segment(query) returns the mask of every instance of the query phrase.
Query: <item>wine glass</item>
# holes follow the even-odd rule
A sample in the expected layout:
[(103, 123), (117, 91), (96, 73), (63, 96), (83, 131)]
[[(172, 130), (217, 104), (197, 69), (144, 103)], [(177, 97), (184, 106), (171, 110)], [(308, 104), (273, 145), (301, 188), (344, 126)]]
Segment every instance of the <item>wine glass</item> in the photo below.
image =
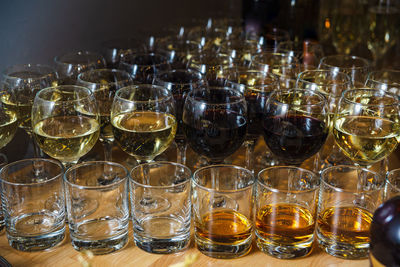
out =
[(366, 22), (365, 17), (365, 8), (364, 1), (360, 0), (337, 0), (332, 3), (334, 3), (332, 11), (331, 29), (332, 39), (333, 44), (336, 49), (337, 53), (342, 54), (350, 54), (353, 49), (362, 41), (362, 37), (364, 33), (365, 29)]
[(129, 73), (133, 78), (135, 84), (151, 84), (153, 80), (156, 73), (160, 71), (164, 71), (170, 69), (170, 65), (168, 59), (165, 55), (160, 54), (151, 52), (131, 52), (123, 55), (120, 60), (119, 69), (123, 70)]
[(399, 114), (399, 102), (398, 97), (386, 91), (367, 88), (345, 90), (339, 101), (333, 124), (333, 133), (336, 142), (346, 156), (350, 158), (357, 165), (367, 168), (373, 164), (387, 157), (397, 146), (400, 139)]
[(0, 103), (0, 149), (6, 146), (13, 138), (15, 134), (18, 127), (18, 118), (16, 112), (13, 110), (6, 109), (2, 103)]
[(299, 62), (297, 58), (289, 54), (268, 52), (265, 52), (258, 54), (253, 57), (251, 65), (265, 72), (270, 72), (279, 77), (280, 85), (281, 88), (285, 88), (287, 89), (295, 87), (296, 79), (301, 70)]
[(174, 139), (177, 128), (177, 120), (175, 116), (174, 103), (172, 92), (164, 87), (148, 84), (142, 84), (138, 85), (134, 85), (122, 88), (117, 91), (114, 98), (111, 110), (111, 123), (115, 140), (122, 150), (135, 158), (139, 164), (153, 161), (155, 157), (165, 151)]
[(60, 160), (67, 169), (78, 161), (80, 157), (88, 153), (96, 143), (98, 139), (100, 131), (100, 121), (97, 104), (93, 94), (88, 88), (74, 85), (61, 85), (43, 89), (37, 93), (34, 100), (32, 110), (32, 121), (33, 133), (36, 141), (40, 148), (48, 155), (53, 158)]
[(370, 69), (370, 65), (369, 61), (363, 58), (355, 56), (347, 55), (329, 55), (331, 56), (326, 56), (322, 58), (319, 65), (318, 69), (324, 69), (331, 70), (337, 72), (343, 72), (349, 75), (352, 81), (354, 87), (363, 87)]
[(125, 71), (113, 69), (94, 69), (79, 74), (77, 80), (77, 84), (88, 88), (91, 90), (97, 102), (100, 115), (100, 135), (99, 140), (103, 143), (104, 149), (104, 157), (106, 161), (111, 161), (112, 157), (112, 146), (114, 141), (114, 137), (112, 131), (112, 127), (110, 121), (110, 115), (112, 102), (116, 91), (121, 88), (133, 84), (132, 77)]
[(386, 70), (381, 70), (373, 71), (368, 74), (367, 80), (365, 86), (374, 89), (382, 90), (387, 91), (399, 96), (400, 94), (400, 70), (394, 70), (388, 69)]
[(310, 40), (306, 40), (302, 42), (296, 41), (298, 42), (292, 41), (286, 41), (279, 43), (277, 48), (278, 52), (290, 55), (296, 57), (300, 63), (304, 66), (305, 69), (312, 69), (317, 67), (321, 59), (324, 55), (323, 49), (321, 45), (314, 41)]
[(351, 79), (348, 75), (342, 72), (336, 72), (328, 70), (308, 70), (299, 74), (297, 81), (297, 88), (312, 90), (317, 91), (324, 95), (328, 102), (330, 122), (329, 129), (329, 135), (324, 145), (318, 154), (315, 169), (323, 169), (329, 166), (344, 164), (349, 164), (348, 159), (344, 156), (339, 148), (335, 143), (332, 133), (333, 117), (335, 113), (337, 105), (342, 94), (342, 92), (352, 87)]
[[(267, 73), (253, 68), (243, 69), (240, 68), (229, 73), (226, 78), (227, 80), (227, 84), (243, 93), (247, 104), (247, 135), (244, 143), (246, 147), (246, 168), (254, 172), (253, 159), (254, 149), (257, 141), (262, 134), (262, 115), (265, 102), (271, 92), (275, 90), (279, 89), (279, 80), (277, 76), (270, 73)], [(271, 164), (272, 159), (268, 160)]]
[(182, 118), (183, 122), (183, 128), (186, 139), (192, 150), (208, 159), (210, 164), (215, 164), (222, 163), (224, 159), (232, 154), (241, 146), (245, 139), (247, 130), (247, 106), (244, 96), (238, 91), (232, 88), (226, 87), (213, 87), (211, 86), (191, 91), (188, 95), (185, 102)]
[(398, 1), (384, 0), (369, 0), (368, 7), (367, 23), (368, 27), (367, 42), (367, 46), (371, 53), (375, 67), (379, 67), (381, 62), (380, 61), (385, 55), (391, 47), (395, 45), (398, 38), (398, 32), (399, 34), (398, 26), (400, 23), (400, 5)]
[(100, 68), (105, 68), (106, 62), (103, 56), (95, 52), (89, 51), (73, 51), (54, 58), (56, 69), (60, 79), (59, 81), (59, 85), (71, 85), (75, 84), (78, 74), (85, 71)]
[(13, 112), (17, 115), (19, 127), (27, 133), (32, 141), (33, 147), (34, 157), (39, 157), (41, 153), (37, 145), (32, 138), (32, 129), (31, 116), (32, 106), (36, 93), (42, 89), (48, 87), (55, 85), (57, 82), (58, 76), (54, 68), (45, 65), (37, 64), (25, 64), (21, 65), (15, 65), (8, 68), (3, 72), (3, 83), (4, 93), (0, 96), (3, 107), (10, 112)]
[(177, 145), (177, 162), (182, 164), (186, 164), (186, 152), (187, 144), (183, 133), (182, 122), (182, 116), (183, 108), (186, 97), (189, 92), (207, 83), (206, 82), (201, 73), (195, 70), (189, 69), (174, 69), (172, 70), (158, 73), (155, 77), (153, 84), (161, 86), (168, 89), (172, 92), (175, 102), (175, 106), (176, 118), (178, 122), (178, 126), (177, 131), (175, 137), (175, 141)]
[(305, 160), (317, 153), (326, 141), (329, 131), (329, 111), (326, 99), (322, 94), (314, 90), (296, 89), (273, 91), (266, 101), (263, 116), (263, 134), (265, 142), (274, 155), (282, 162), (288, 165), (300, 166)]

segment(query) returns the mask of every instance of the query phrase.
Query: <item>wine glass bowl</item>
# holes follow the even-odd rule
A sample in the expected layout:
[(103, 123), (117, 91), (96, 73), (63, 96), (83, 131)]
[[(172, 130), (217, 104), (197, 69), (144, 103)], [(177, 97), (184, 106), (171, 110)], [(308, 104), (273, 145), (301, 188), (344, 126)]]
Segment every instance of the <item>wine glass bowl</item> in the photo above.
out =
[(236, 90), (228, 87), (211, 87), (213, 86), (191, 91), (188, 95), (186, 99), (182, 116), (184, 133), (190, 147), (198, 154), (206, 157), (212, 163), (221, 163), (227, 157), (234, 153), (242, 144), (245, 138), (247, 129), (247, 108), (244, 96)]
[(78, 162), (79, 158), (88, 153), (93, 147), (98, 140), (100, 129), (100, 122), (97, 104), (92, 93), (88, 88), (72, 85), (62, 85), (58, 86), (45, 88), (38, 92), (34, 100), (32, 111), (32, 124), (34, 136), (37, 143), (42, 150), (51, 157), (60, 160), (67, 168)]
[(337, 145), (342, 149), (343, 153), (355, 163), (364, 167), (368, 167), (388, 156), (397, 146), (400, 139), (399, 114), (399, 101), (397, 96), (385, 91), (366, 88), (360, 88), (358, 89), (351, 89), (344, 91), (337, 108), (337, 111), (334, 117), (333, 132)]
[(175, 116), (174, 99), (171, 91), (166, 88), (160, 86), (148, 84), (142, 84), (140, 85), (134, 85), (122, 88), (117, 91), (112, 104), (111, 113), (111, 123), (115, 140), (122, 150), (134, 157), (140, 163), (151, 162), (158, 155), (165, 151), (174, 139), (175, 137), (178, 122)]
[(384, 69), (386, 70), (379, 70), (373, 71), (368, 74), (367, 80), (365, 86), (374, 89), (382, 90), (390, 92), (398, 96), (400, 95), (400, 70)]
[(101, 68), (106, 68), (106, 63), (105, 58), (101, 55), (95, 52), (89, 51), (74, 51), (55, 57), (54, 60), (56, 67), (57, 72), (60, 77), (59, 84), (66, 85), (76, 84), (76, 80), (79, 73), (89, 70)]
[(133, 53), (128, 53), (122, 56), (120, 60), (119, 69), (123, 70), (127, 72), (131, 75), (133, 79), (136, 84), (148, 84), (152, 83), (154, 76), (157, 72), (170, 69), (170, 65), (166, 56), (161, 54), (150, 52), (140, 52), (136, 53), (132, 52)]
[(318, 152), (325, 142), (329, 132), (329, 115), (328, 106), (325, 97), (318, 92), (310, 90), (296, 89), (277, 91), (272, 92), (265, 103), (263, 118), (263, 134), (265, 142), (271, 151), (280, 161), (289, 165), (298, 165)]

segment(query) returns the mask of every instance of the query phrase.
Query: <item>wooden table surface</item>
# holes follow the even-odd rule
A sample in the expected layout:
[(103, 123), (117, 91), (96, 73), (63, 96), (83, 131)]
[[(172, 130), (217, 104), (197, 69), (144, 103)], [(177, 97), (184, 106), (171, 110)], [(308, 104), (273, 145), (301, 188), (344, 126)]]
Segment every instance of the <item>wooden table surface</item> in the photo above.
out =
[[(326, 266), (330, 267), (337, 266), (369, 266), (369, 259), (359, 260), (347, 260), (336, 258), (327, 254), (316, 246), (311, 254), (304, 258), (289, 260), (276, 259), (261, 252), (254, 244), (250, 253), (240, 258), (226, 260), (222, 260), (211, 258), (202, 254), (196, 249), (192, 238), (190, 247), (186, 250), (182, 252), (168, 255), (163, 255), (151, 254), (143, 251), (134, 245), (132, 231), (132, 224), (130, 224), (129, 242), (126, 247), (119, 251), (107, 255), (95, 256), (89, 260), (92, 267), (109, 266), (169, 266), (173, 264), (185, 261), (188, 257), (193, 256), (197, 257), (192, 266), (273, 266), (275, 267), (292, 266), (300, 267), (305, 266)], [(83, 255), (72, 248), (68, 234), (65, 240), (58, 246), (47, 251), (35, 252), (21, 252), (9, 247), (4, 230), (0, 235), (0, 255), (9, 261), (14, 267), (47, 266), (82, 266), (78, 258)], [(400, 168), (400, 149), (397, 149), (389, 158), (389, 169)], [(125, 163), (129, 162), (128, 157), (115, 146), (113, 153), (113, 160), (117, 162)], [(101, 149), (101, 145), (97, 144), (93, 150), (83, 160), (94, 159), (101, 159), (102, 155)], [(240, 149), (232, 158), (233, 163), (239, 165), (243, 165), (244, 149)], [(173, 147), (158, 159), (163, 159), (172, 160), (175, 149)], [(193, 152), (188, 150), (188, 167), (193, 166), (195, 159)], [(257, 146), (256, 153), (261, 153), (264, 149), (261, 141), (261, 145)], [(9, 148), (5, 147), (9, 157), (15, 156), (15, 153), (11, 153)], [(25, 157), (29, 157), (29, 155), (19, 153)]]

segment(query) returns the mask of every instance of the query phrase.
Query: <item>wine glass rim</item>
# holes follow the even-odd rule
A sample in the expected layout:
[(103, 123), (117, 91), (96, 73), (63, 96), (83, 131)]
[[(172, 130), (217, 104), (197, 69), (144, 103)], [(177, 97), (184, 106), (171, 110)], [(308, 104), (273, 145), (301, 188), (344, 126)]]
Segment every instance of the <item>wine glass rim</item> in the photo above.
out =
[[(61, 65), (80, 64), (93, 64), (98, 63), (96, 62), (100, 60), (102, 63), (106, 63), (104, 58), (101, 54), (94, 51), (86, 50), (77, 50), (75, 51), (67, 52), (67, 53), (57, 56), (54, 57), (54, 62), (57, 64)], [(66, 58), (71, 56), (84, 56), (86, 60), (81, 62), (74, 62), (64, 61), (65, 59)]]
[(77, 91), (77, 90), (81, 92), (85, 92), (89, 93), (86, 96), (75, 99), (56, 101), (59, 102), (79, 102), (85, 99), (93, 97), (93, 95), (92, 91), (88, 88), (83, 86), (75, 85), (56, 85), (58, 86), (53, 86), (42, 89), (36, 94), (35, 98), (39, 99), (44, 102), (55, 102), (54, 100), (50, 100), (42, 98), (41, 95), (48, 92), (57, 91), (57, 90), (63, 92), (67, 91), (72, 92)]
[[(117, 185), (123, 183), (127, 181), (129, 177), (129, 173), (126, 167), (121, 164), (115, 162), (107, 161), (86, 161), (88, 162), (83, 162), (70, 167), (65, 172), (63, 176), (64, 181), (69, 185), (76, 188), (83, 189), (100, 189), (104, 188), (104, 189), (116, 186)], [(114, 166), (121, 169), (125, 173), (125, 177), (118, 177), (118, 180), (112, 182), (112, 183), (104, 185), (80, 185), (70, 181), (68, 178), (69, 173), (79, 168), (88, 166), (93, 165), (102, 165), (109, 165)]]
[[(145, 103), (154, 103), (168, 101), (173, 98), (171, 91), (164, 87), (159, 85), (151, 84), (134, 84), (136, 85), (131, 85), (123, 87), (117, 90), (114, 97), (122, 100), (126, 102)], [(139, 88), (155, 88), (159, 90), (160, 91), (164, 91), (168, 94), (160, 96), (156, 99), (140, 100), (131, 100), (120, 96), (123, 92), (128, 91), (126, 92), (131, 91), (134, 89), (138, 89)]]
[[(11, 80), (20, 79), (24, 80), (33, 79), (40, 79), (44, 78), (48, 76), (55, 75), (57, 78), (57, 73), (55, 69), (52, 66), (44, 64), (28, 63), (24, 64), (18, 64), (10, 66), (7, 67), (3, 72), (3, 77), (7, 80)], [(21, 71), (14, 70), (13, 72), (13, 69), (18, 69), (21, 68), (24, 70), (31, 70), (33, 69), (39, 71), (44, 71), (43, 73), (41, 72), (39, 76), (35, 77), (23, 78), (15, 76), (13, 76), (13, 74)]]
[[(320, 180), (317, 174), (312, 171), (300, 167), (294, 166), (272, 166), (262, 169), (257, 175), (257, 183), (268, 189), (270, 191), (276, 193), (288, 192), (292, 192), (298, 194), (304, 193), (308, 193), (313, 191), (318, 190), (319, 186)], [(264, 181), (265, 180), (260, 178), (262, 174), (271, 170), (277, 169), (298, 170), (304, 172), (308, 174), (312, 177), (309, 181), (315, 180), (315, 183), (314, 183), (312, 188), (301, 190), (289, 190), (279, 189), (272, 187), (264, 182)]]
[[(192, 101), (204, 103), (208, 105), (223, 106), (236, 104), (241, 102), (245, 102), (245, 98), (243, 94), (242, 94), (236, 89), (230, 87), (222, 86), (223, 87), (215, 86), (207, 86), (204, 88), (200, 88), (193, 90), (191, 90), (188, 94), (186, 98), (191, 100)], [(238, 99), (231, 102), (213, 103), (209, 103), (206, 99), (202, 98), (200, 99), (196, 99), (193, 95), (203, 89), (208, 90), (212, 89), (213, 90), (224, 90), (234, 92), (236, 98), (237, 96), (238, 98)]]
[[(144, 188), (161, 189), (169, 189), (178, 187), (188, 183), (190, 183), (192, 175), (192, 171), (185, 165), (175, 162), (165, 161), (154, 161), (152, 162), (151, 162), (140, 164), (132, 168), (130, 172), (129, 173), (129, 181), (139, 186)], [(133, 172), (135, 172), (141, 169), (146, 166), (150, 166), (153, 165), (172, 165), (180, 168), (184, 170), (187, 175), (187, 179), (181, 182), (175, 184), (167, 185), (150, 185), (141, 183), (137, 181), (132, 177), (134, 177)]]
[[(135, 51), (131, 50), (131, 51), (121, 56), (120, 60), (120, 64), (130, 66), (156, 66), (168, 63), (168, 57), (160, 53), (154, 52), (139, 51)], [(157, 63), (152, 62), (151, 64), (141, 64), (128, 62), (132, 59), (135, 59), (140, 56), (145, 56), (158, 57), (160, 60), (160, 62), (155, 62)]]
[[(189, 85), (194, 83), (198, 83), (202, 81), (203, 81), (204, 78), (201, 72), (195, 69), (191, 68), (186, 68), (188, 69), (178, 69), (164, 70), (156, 73), (154, 77), (154, 82), (161, 82), (168, 85), (170, 84), (177, 85)], [(179, 73), (177, 72), (186, 73), (192, 74), (196, 76), (197, 76), (194, 82), (172, 82), (162, 78), (161, 76), (166, 74), (175, 73)]]
[(398, 173), (400, 172), (400, 168), (399, 168), (391, 170), (387, 173), (385, 179), (386, 177), (386, 183), (391, 185), (393, 189), (397, 190), (395, 191), (400, 191), (400, 187), (399, 189), (398, 185), (393, 184), (393, 178), (396, 178), (400, 176)]
[[(352, 69), (368, 69), (370, 66), (370, 62), (366, 59), (358, 56), (339, 54), (335, 55), (331, 55), (321, 58), (320, 63), (320, 68), (323, 69), (324, 65), (327, 67), (337, 69), (351, 70)], [(363, 63), (365, 65), (361, 66), (354, 66), (354, 65), (350, 67), (337, 66), (330, 64), (325, 61), (329, 60), (334, 58), (336, 58), (357, 60)], [(322, 68), (321, 66), (322, 64)]]
[[(384, 69), (380, 70), (376, 70), (369, 72), (367, 78), (367, 83), (368, 81), (368, 80), (374, 82), (374, 83), (392, 85), (396, 85), (400, 87), (400, 70), (390, 69)], [(376, 74), (382, 74), (385, 73), (395, 74), (399, 75), (399, 83), (387, 81), (383, 81), (379, 79), (374, 78), (373, 75)]]
[[(204, 190), (209, 192), (213, 192), (217, 191), (223, 193), (233, 193), (245, 191), (252, 187), (253, 187), (256, 182), (256, 181), (255, 177), (251, 171), (245, 168), (236, 165), (228, 164), (219, 164), (215, 165), (209, 165), (198, 169), (193, 173), (191, 181), (193, 185)], [(243, 188), (235, 189), (216, 189), (204, 186), (196, 182), (196, 178), (194, 177), (197, 177), (199, 173), (212, 168), (230, 168), (240, 170), (245, 172), (249, 178), (247, 184)]]
[(291, 92), (305, 92), (311, 95), (316, 95), (319, 99), (319, 101), (315, 103), (307, 103), (303, 104), (291, 103), (286, 103), (282, 102), (278, 99), (273, 99), (273, 101), (278, 103), (280, 104), (294, 106), (316, 106), (327, 105), (327, 101), (325, 96), (321, 93), (317, 91), (308, 89), (294, 88), (290, 88), (288, 89), (280, 90), (276, 90), (272, 91), (268, 99), (272, 99), (272, 96), (277, 95), (284, 94), (288, 94)]
[[(63, 164), (58, 160), (50, 158), (26, 158), (28, 159), (24, 159), (12, 162), (7, 164), (1, 168), (0, 169), (0, 182), (10, 185), (27, 186), (32, 186), (45, 184), (57, 179), (61, 177), (61, 180), (65, 171), (64, 168)], [(11, 182), (3, 179), (4, 172), (9, 168), (11, 167), (26, 162), (26, 163), (31, 162), (45, 162), (50, 163), (56, 166), (60, 169), (59, 173), (48, 179), (42, 181), (38, 181), (34, 183), (23, 183)]]
[(116, 73), (122, 75), (120, 76), (125, 76), (123, 79), (114, 81), (106, 81), (107, 83), (106, 84), (119, 84), (127, 82), (133, 82), (131, 75), (127, 72), (123, 70), (117, 69), (112, 69), (102, 68), (100, 69), (91, 69), (78, 74), (77, 78), (78, 82), (88, 85), (94, 84), (98, 85), (102, 85), (105, 83), (99, 82), (101, 81), (96, 82), (92, 81), (88, 81), (88, 79), (85, 80), (86, 76), (89, 76), (94, 73), (100, 73), (100, 74), (104, 73), (109, 74)]
[[(308, 84), (316, 84), (316, 85), (328, 87), (329, 86), (339, 86), (348, 84), (351, 85), (351, 80), (350, 76), (343, 72), (336, 72), (332, 73), (330, 70), (320, 69), (314, 69), (312, 70), (306, 70), (298, 74), (297, 80)], [(308, 74), (312, 74), (313, 73), (324, 73), (332, 75), (337, 75), (341, 76), (339, 82), (331, 85), (321, 82), (308, 81), (301, 77), (304, 75)], [(341, 81), (344, 79), (346, 79), (346, 81)], [(337, 81), (336, 79), (335, 82)]]
[(354, 190), (344, 189), (333, 185), (327, 181), (326, 182), (325, 174), (335, 169), (341, 169), (345, 168), (355, 170), (360, 170), (364, 172), (367, 172), (371, 174), (375, 177), (377, 181), (381, 182), (379, 188), (368, 190), (368, 192), (377, 191), (381, 190), (384, 186), (385, 180), (385, 178), (377, 172), (368, 169), (360, 166), (348, 165), (334, 165), (336, 166), (331, 166), (324, 169), (320, 172), (321, 182), (322, 183), (332, 189), (338, 192), (351, 193), (355, 193)]
[[(347, 89), (342, 92), (342, 97), (345, 102), (351, 104), (357, 105), (374, 107), (391, 106), (398, 106), (400, 102), (397, 96), (394, 94), (390, 92), (384, 90), (367, 88), (349, 88), (351, 89)], [(386, 95), (393, 99), (395, 101), (392, 103), (387, 103), (383, 102), (376, 104), (367, 104), (353, 101), (346, 97), (347, 94), (352, 92), (356, 92), (357, 91), (371, 92), (371, 95), (379, 94), (382, 96)]]

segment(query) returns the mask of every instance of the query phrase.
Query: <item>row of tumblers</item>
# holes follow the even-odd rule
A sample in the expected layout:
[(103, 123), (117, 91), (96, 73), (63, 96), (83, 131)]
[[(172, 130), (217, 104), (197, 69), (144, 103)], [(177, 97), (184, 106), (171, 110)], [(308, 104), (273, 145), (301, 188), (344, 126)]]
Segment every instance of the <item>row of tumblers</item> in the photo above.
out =
[(139, 248), (152, 253), (172, 253), (185, 249), (190, 242), (191, 222), (193, 217), (196, 247), (206, 255), (218, 258), (232, 258), (244, 255), (250, 251), (253, 235), (259, 249), (268, 254), (280, 258), (292, 258), (305, 256), (311, 252), (315, 233), (321, 246), (332, 255), (348, 258), (366, 257), (368, 250), (368, 231), (373, 212), (381, 202), (384, 179), (374, 172), (350, 166), (331, 167), (323, 171), (320, 177), (312, 172), (296, 167), (272, 167), (262, 170), (256, 179), (249, 170), (234, 165), (212, 165), (199, 169), (192, 174), (186, 166), (171, 162), (153, 162), (137, 166), (129, 173), (125, 167), (117, 163), (103, 161), (82, 163), (74, 166), (65, 171), (59, 162), (49, 159), (27, 159), (7, 164), (0, 172), (1, 195), (8, 241), (11, 246), (21, 251), (32, 251), (50, 248), (61, 242), (65, 236), (65, 204), (67, 212), (71, 242), (75, 250), (89, 250), (96, 254), (104, 254), (123, 248), (128, 241), (129, 196), (135, 243)]

